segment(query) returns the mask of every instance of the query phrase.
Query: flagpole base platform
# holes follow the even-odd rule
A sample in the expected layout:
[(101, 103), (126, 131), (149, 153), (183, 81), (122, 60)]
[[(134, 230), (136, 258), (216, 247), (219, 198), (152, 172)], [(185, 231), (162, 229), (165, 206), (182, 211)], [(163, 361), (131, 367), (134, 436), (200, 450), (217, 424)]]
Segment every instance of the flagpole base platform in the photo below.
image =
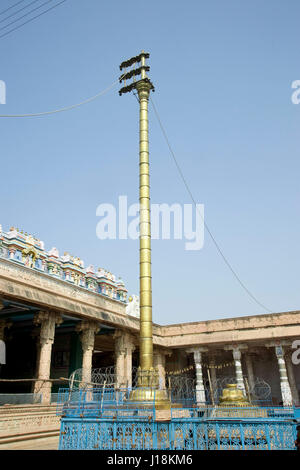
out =
[(129, 395), (129, 399), (127, 400), (127, 404), (134, 403), (138, 408), (139, 404), (144, 407), (149, 402), (153, 407), (153, 403), (156, 409), (171, 409), (171, 402), (166, 391), (167, 390), (162, 390), (151, 387), (138, 387), (132, 390)]

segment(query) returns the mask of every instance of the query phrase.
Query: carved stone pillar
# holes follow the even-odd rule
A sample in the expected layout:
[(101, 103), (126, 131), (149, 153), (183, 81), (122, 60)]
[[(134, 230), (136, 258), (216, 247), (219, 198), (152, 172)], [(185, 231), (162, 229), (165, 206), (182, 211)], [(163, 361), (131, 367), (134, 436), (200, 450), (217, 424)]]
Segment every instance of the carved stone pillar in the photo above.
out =
[(60, 315), (55, 312), (47, 312), (42, 311), (35, 315), (34, 320), (35, 325), (40, 324), (40, 335), (39, 339), (40, 343), (40, 354), (38, 360), (38, 379), (35, 383), (34, 388), (34, 393), (42, 393), (42, 403), (49, 404), (51, 399), (51, 384), (48, 380), (50, 377), (51, 359), (52, 345), (54, 341), (55, 331), (55, 326), (63, 322)]
[[(189, 352), (193, 353), (194, 360), (195, 364), (196, 376), (196, 402), (198, 406), (206, 404), (205, 389), (203, 380), (202, 363), (202, 354), (203, 352), (207, 352), (207, 348), (193, 348), (195, 349), (190, 349), (186, 351)], [(216, 377), (214, 377), (214, 380), (216, 380)]]
[(83, 355), (82, 360), (82, 386), (86, 386), (88, 387), (91, 382), (92, 364), (92, 358), (94, 347), (95, 339), (95, 335), (99, 330), (99, 324), (94, 321), (83, 320), (77, 325), (76, 329), (80, 334), (80, 338), (82, 346)]
[(209, 359), (209, 365), (210, 363), (213, 367), (209, 367), (210, 376), (211, 380), (212, 389), (214, 394), (216, 389), (217, 383), (217, 378), (215, 365), (216, 363), (216, 358), (213, 354)]
[(115, 360), (116, 380), (118, 388), (132, 388), (132, 353), (135, 349), (134, 339), (131, 334), (120, 330), (117, 330), (114, 335), (115, 341)]
[(241, 361), (241, 351), (238, 349), (234, 349), (233, 352), (233, 356), (235, 365), (236, 377), (237, 384), (237, 388), (242, 390), (245, 395), (246, 395), (245, 385), (244, 384), (242, 368)]
[(128, 333), (126, 333), (125, 338), (125, 369), (126, 385), (128, 388), (132, 388), (132, 354), (135, 349), (135, 346), (133, 336)]
[(247, 370), (248, 382), (250, 391), (252, 391), (255, 385), (255, 381), (253, 368), (252, 357), (250, 354), (246, 354), (245, 357), (246, 366)]
[(114, 334), (115, 344), (115, 365), (116, 383), (116, 387), (119, 388), (125, 388), (125, 354), (124, 333), (120, 330), (116, 330)]
[(294, 405), (299, 403), (299, 396), (296, 382), (294, 374), (293, 365), (291, 358), (290, 352), (288, 352), (285, 356), (285, 360), (287, 372), (288, 380), (290, 385), (293, 401)]
[(240, 345), (235, 345), (225, 346), (224, 350), (232, 350), (233, 357), (235, 366), (236, 380), (238, 389), (242, 390), (246, 397), (246, 390), (243, 378), (243, 374), (241, 362), (241, 355), (242, 355), (241, 351), (247, 349), (247, 345), (246, 345), (238, 344)]
[(282, 346), (275, 346), (275, 353), (277, 358), (279, 370), (280, 378), (280, 385), (283, 404), (284, 406), (288, 406), (292, 404), (292, 395), (290, 385), (288, 380), (286, 366), (284, 358), (284, 351)]
[(155, 348), (154, 351), (154, 367), (157, 368), (158, 372), (159, 384), (159, 389), (166, 389), (166, 373), (165, 369), (166, 363), (166, 357), (167, 355), (171, 355), (171, 352), (163, 350), (159, 348)]

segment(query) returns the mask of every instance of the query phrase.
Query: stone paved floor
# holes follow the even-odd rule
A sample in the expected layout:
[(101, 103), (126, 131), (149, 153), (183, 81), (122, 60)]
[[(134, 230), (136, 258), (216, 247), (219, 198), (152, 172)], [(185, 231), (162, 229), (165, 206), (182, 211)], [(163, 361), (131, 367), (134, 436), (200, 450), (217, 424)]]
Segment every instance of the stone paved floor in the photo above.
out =
[(4, 444), (0, 444), (0, 450), (58, 450), (59, 436), (55, 436), (53, 437), (43, 438), (19, 442)]

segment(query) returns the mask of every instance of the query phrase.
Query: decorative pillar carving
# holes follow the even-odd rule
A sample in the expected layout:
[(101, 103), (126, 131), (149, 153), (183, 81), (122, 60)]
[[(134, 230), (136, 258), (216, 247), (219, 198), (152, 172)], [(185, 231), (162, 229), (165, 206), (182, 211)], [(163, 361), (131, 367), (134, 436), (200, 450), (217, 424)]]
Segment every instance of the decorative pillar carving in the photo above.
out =
[(253, 391), (255, 384), (255, 380), (253, 368), (252, 358), (251, 354), (246, 354), (245, 357), (245, 361), (247, 370), (248, 382), (249, 388), (249, 392)]
[(55, 312), (40, 311), (34, 318), (34, 324), (36, 325), (40, 324), (40, 334), (39, 338), (40, 344), (40, 352), (38, 360), (38, 377), (34, 387), (34, 393), (42, 393), (42, 403), (49, 404), (51, 397), (51, 382), (48, 381), (50, 377), (51, 359), (52, 346), (54, 341), (55, 331), (55, 326), (60, 324), (63, 322), (61, 315)]
[(134, 339), (132, 335), (128, 333), (125, 333), (125, 373), (126, 387), (128, 388), (132, 388), (132, 354), (135, 349)]
[(167, 355), (171, 355), (171, 352), (159, 348), (155, 348), (154, 351), (154, 366), (158, 371), (159, 385), (159, 389), (166, 389), (166, 373), (165, 369), (166, 363), (166, 357)]
[(114, 334), (115, 344), (115, 360), (116, 382), (118, 388), (132, 388), (132, 353), (135, 349), (134, 338), (130, 333), (125, 332), (121, 330), (117, 330)]
[(125, 386), (125, 354), (124, 333), (120, 330), (116, 330), (114, 334), (115, 344), (115, 366), (116, 384), (117, 388), (124, 388)]
[(244, 386), (242, 367), (241, 362), (241, 352), (239, 349), (235, 349), (234, 351), (233, 349), (233, 358), (234, 358), (236, 374), (237, 388), (242, 390), (246, 396), (245, 384)]
[(186, 351), (192, 353), (193, 353), (194, 360), (195, 364), (196, 376), (196, 402), (198, 406), (206, 403), (205, 390), (203, 379), (202, 364), (202, 353), (208, 351), (207, 348), (196, 348), (194, 349), (190, 349)]
[(288, 381), (287, 374), (286, 366), (284, 358), (284, 351), (282, 345), (278, 345), (280, 346), (275, 346), (275, 353), (277, 358), (279, 370), (280, 378), (280, 385), (283, 404), (284, 406), (288, 406), (292, 404), (292, 395), (290, 385)]
[(243, 374), (241, 362), (241, 350), (243, 350), (247, 349), (247, 345), (243, 345), (239, 344), (241, 345), (235, 345), (225, 346), (224, 350), (232, 350), (233, 357), (235, 365), (236, 378), (237, 386), (238, 389), (242, 390), (246, 397), (246, 391), (244, 382), (243, 378)]
[(80, 338), (82, 346), (83, 355), (82, 360), (82, 386), (90, 386), (87, 384), (91, 383), (92, 363), (92, 358), (94, 347), (95, 339), (95, 335), (100, 329), (99, 324), (94, 321), (83, 320), (76, 326), (76, 330), (80, 333)]
[(299, 396), (296, 382), (294, 374), (293, 365), (290, 352), (288, 352), (285, 356), (285, 360), (287, 373), (288, 379), (290, 385), (293, 401), (294, 405), (299, 403)]
[[(209, 367), (210, 376), (211, 380), (212, 390), (213, 388), (213, 394), (215, 394), (216, 387), (217, 385), (217, 381), (216, 368), (214, 367)], [(211, 355), (209, 358), (209, 364), (212, 364), (210, 365), (215, 366), (216, 362), (216, 358), (215, 355)]]

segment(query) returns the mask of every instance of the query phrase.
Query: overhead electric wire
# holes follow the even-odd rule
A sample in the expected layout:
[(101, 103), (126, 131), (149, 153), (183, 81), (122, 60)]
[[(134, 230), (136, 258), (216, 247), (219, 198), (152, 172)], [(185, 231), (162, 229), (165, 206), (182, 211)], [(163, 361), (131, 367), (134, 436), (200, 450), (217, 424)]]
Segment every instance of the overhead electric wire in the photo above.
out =
[[(66, 1), (68, 0), (63, 0), (58, 3), (59, 4), (54, 5), (46, 10), (37, 15), (33, 17), (5, 33), (1, 35), (0, 34), (0, 38), (2, 38), (14, 31), (20, 28), (24, 25), (43, 15), (53, 9), (57, 7)], [(18, 20), (31, 13), (40, 7), (36, 7), (38, 8), (34, 9), (30, 12), (22, 17), (21, 16)], [(51, 1), (53, 0), (49, 0), (40, 6), (42, 6)], [(11, 24), (14, 22), (9, 23)], [(17, 20), (16, 21), (13, 21), (16, 22)]]
[(119, 79), (118, 79), (110, 85), (110, 86), (93, 96), (76, 104), (57, 109), (55, 110), (37, 113), (22, 114), (8, 115), (0, 115), (0, 118), (14, 118), (33, 117), (49, 115), (57, 113), (66, 111), (80, 106), (92, 101), (101, 96), (105, 94), (109, 91), (118, 83), (119, 83)]
[(200, 211), (198, 211), (197, 205), (192, 193), (189, 187), (179, 164), (176, 158), (161, 120), (155, 105), (151, 97), (150, 98), (151, 102), (157, 119), (160, 127), (165, 139), (178, 171), (185, 186), (195, 206), (203, 221), (204, 225), (212, 240), (217, 250), (221, 256), (223, 260), (241, 286), (251, 298), (253, 300), (261, 307), (270, 313), (272, 313), (272, 311), (259, 301), (245, 285), (242, 281), (225, 256), (204, 219)]
[(19, 4), (25, 1), (26, 0), (21, 0), (19, 1), (13, 5), (6, 9), (0, 12), (0, 16), (1, 15), (5, 13), (13, 8)]
[[(242, 281), (225, 256), (204, 219), (200, 211), (198, 211), (197, 204), (193, 195), (188, 185), (184, 175), (174, 153), (163, 125), (155, 105), (151, 97), (150, 100), (160, 127), (174, 161), (177, 169), (195, 207), (203, 221), (204, 226), (209, 234), (217, 250), (225, 263), (241, 286), (249, 296), (253, 300), (262, 308), (271, 313), (273, 312), (259, 301), (245, 285)], [(5, 115), (0, 115), (0, 118), (14, 118), (33, 117), (49, 115), (73, 109), (92, 101), (106, 93), (116, 85), (119, 81), (119, 78), (104, 90), (89, 98), (76, 104), (51, 111), (36, 113), (25, 114)], [(63, 0), (59, 3), (62, 3), (67, 0)], [(51, 8), (51, 9), (59, 5), (58, 4)]]
[[(0, 31), (19, 21), (20, 20), (29, 15), (35, 11), (41, 8), (45, 5), (53, 1), (54, 0), (47, 0), (47, 1), (36, 7), (31, 10), (18, 18), (14, 20), (6, 25), (1, 27), (0, 30)], [(38, 0), (34, 0), (35, 3)]]
[(30, 3), (18, 10), (1, 20), (0, 23), (4, 22), (5, 21), (13, 16), (27, 8), (33, 4), (41, 0), (34, 0), (30, 2)]

